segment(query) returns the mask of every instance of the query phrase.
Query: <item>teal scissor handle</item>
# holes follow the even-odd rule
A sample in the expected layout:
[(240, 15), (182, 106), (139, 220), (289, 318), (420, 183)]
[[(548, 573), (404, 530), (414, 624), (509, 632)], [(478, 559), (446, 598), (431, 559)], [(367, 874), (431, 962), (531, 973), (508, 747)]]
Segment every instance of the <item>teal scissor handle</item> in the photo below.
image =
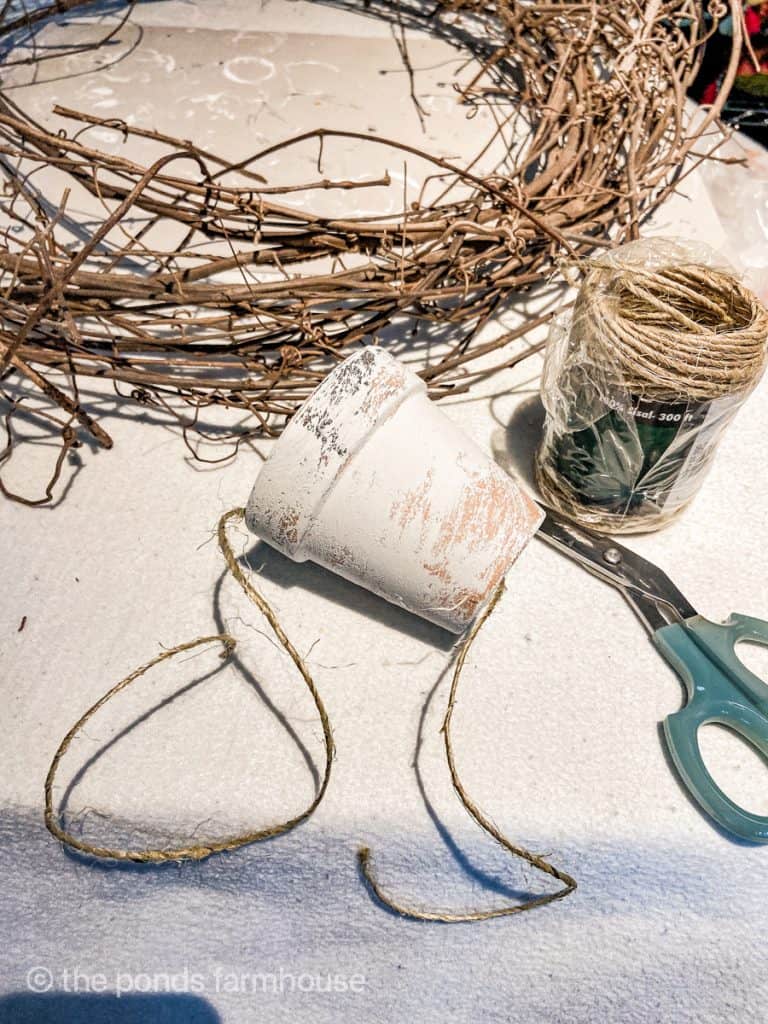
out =
[(726, 830), (743, 839), (758, 843), (768, 843), (768, 818), (742, 809), (723, 792), (706, 768), (698, 743), (698, 729), (706, 723), (718, 723), (741, 735), (768, 759), (768, 686), (745, 666), (734, 652), (738, 641), (750, 641), (768, 645), (768, 621), (733, 614), (725, 624), (715, 624), (699, 616), (658, 629), (654, 635), (654, 642), (685, 683), (688, 693), (688, 702), (682, 709), (666, 718), (664, 728), (668, 747), (678, 771), (689, 790), (705, 811)]

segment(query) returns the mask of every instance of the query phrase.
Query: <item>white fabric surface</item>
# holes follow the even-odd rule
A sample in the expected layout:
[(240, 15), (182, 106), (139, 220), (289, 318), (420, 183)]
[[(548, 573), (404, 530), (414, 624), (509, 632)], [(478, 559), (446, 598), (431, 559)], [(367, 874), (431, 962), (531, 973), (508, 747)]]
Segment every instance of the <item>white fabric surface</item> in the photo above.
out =
[[(405, 901), (452, 911), (500, 904), (515, 890), (538, 891), (547, 883), (506, 857), (469, 821), (451, 792), (440, 736), (452, 637), (309, 564), (294, 565), (242, 533), (234, 539), (259, 573), (258, 582), (315, 675), (333, 721), (337, 752), (329, 794), (313, 819), (289, 836), (201, 863), (146, 869), (85, 863), (63, 851), (42, 828), (42, 785), (50, 757), (69, 726), (109, 685), (165, 647), (226, 627), (239, 638), (238, 661), (222, 668), (215, 649), (168, 665), (144, 679), (89, 724), (64, 766), (63, 780), (139, 716), (147, 715), (94, 762), (72, 793), (70, 807), (90, 837), (164, 837), (207, 836), (277, 821), (312, 798), (310, 762), (322, 763), (321, 733), (305, 689), (258, 616), (223, 572), (212, 531), (221, 512), (245, 501), (261, 458), (245, 449), (232, 464), (207, 468), (190, 460), (177, 434), (134, 413), (117, 416), (107, 400), (100, 403), (116, 443), (111, 454), (85, 448), (64, 500), (42, 510), (0, 505), (6, 566), (0, 600), (4, 738), (0, 751), (3, 942), (0, 946), (0, 1020), (345, 1021), (683, 1022), (764, 1020), (768, 992), (764, 950), (768, 850), (737, 844), (716, 831), (685, 796), (664, 755), (657, 724), (681, 702), (681, 688), (620, 596), (536, 541), (509, 575), (509, 591), (472, 651), (455, 720), (457, 757), (467, 789), (508, 834), (577, 876), (579, 890), (565, 901), (520, 917), (477, 925), (447, 926), (405, 922), (376, 905), (361, 883), (354, 854), (361, 841), (371, 845), (382, 884)], [(733, 610), (768, 617), (768, 488), (763, 451), (768, 431), (768, 382), (764, 382), (733, 424), (698, 500), (680, 523), (630, 544), (665, 568), (704, 615), (720, 620)], [(446, 413), (528, 483), (537, 429), (537, 357), (442, 405)], [(653, 230), (728, 243), (696, 173), (654, 219)], [(706, 745), (712, 768), (734, 795), (766, 813), (765, 767), (718, 735)], [(330, 34), (327, 10), (266, 5), (254, 30)], [(137, 18), (192, 55), (173, 13), (208, 32), (202, 4), (140, 7)], [(364, 978), (361, 992), (291, 991), (290, 977), (324, 975)], [(242, 27), (243, 5), (216, 5), (219, 48), (235, 45), (227, 32)], [(225, 976), (282, 971), (283, 991), (263, 991)], [(51, 970), (52, 991), (42, 999), (27, 991), (27, 971), (38, 964)], [(116, 988), (139, 973), (158, 991), (115, 999)], [(18, 459), (11, 479), (31, 484), (40, 465)], [(37, 86), (33, 102), (48, 106), (59, 85)], [(164, 93), (152, 76), (143, 88), (160, 110)], [(362, 31), (386, 42), (387, 30), (364, 20)], [(105, 976), (107, 995), (83, 991), (98, 976)], [(355, 36), (333, 11), (333, 34)], [(164, 975), (175, 976), (176, 993), (163, 993)], [(750, 663), (767, 670), (757, 651)]]

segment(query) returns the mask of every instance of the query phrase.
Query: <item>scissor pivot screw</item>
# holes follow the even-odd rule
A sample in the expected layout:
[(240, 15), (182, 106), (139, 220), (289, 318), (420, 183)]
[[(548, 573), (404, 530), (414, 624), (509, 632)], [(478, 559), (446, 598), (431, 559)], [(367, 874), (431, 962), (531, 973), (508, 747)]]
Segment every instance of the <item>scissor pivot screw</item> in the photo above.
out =
[(612, 547), (605, 550), (603, 554), (603, 560), (610, 565), (617, 565), (621, 563), (622, 559), (622, 554), (616, 547)]

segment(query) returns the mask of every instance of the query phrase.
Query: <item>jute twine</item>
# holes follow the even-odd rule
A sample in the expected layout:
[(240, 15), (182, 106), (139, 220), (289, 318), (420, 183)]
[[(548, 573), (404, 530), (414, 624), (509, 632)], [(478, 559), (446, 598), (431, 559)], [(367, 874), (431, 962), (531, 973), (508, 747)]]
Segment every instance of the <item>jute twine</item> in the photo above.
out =
[[(643, 399), (672, 403), (709, 401), (730, 396), (746, 396), (756, 384), (765, 368), (768, 313), (756, 296), (730, 273), (703, 264), (682, 262), (660, 267), (624, 266), (598, 259), (589, 264), (575, 304), (568, 342), (568, 359), (579, 362), (603, 384), (614, 385), (629, 394)], [(546, 441), (536, 461), (537, 484), (548, 503), (566, 515), (606, 532), (630, 532), (633, 528), (630, 514), (618, 514), (585, 505), (552, 463)]]
[(110, 700), (160, 663), (181, 653), (209, 643), (218, 642), (223, 646), (222, 657), (229, 657), (236, 647), (236, 640), (229, 634), (200, 637), (167, 650), (132, 672), (109, 690), (80, 718), (64, 737), (53, 758), (45, 782), (45, 823), (49, 831), (60, 841), (84, 854), (100, 858), (141, 863), (157, 863), (186, 860), (202, 860), (214, 853), (233, 850), (246, 845), (278, 836), (291, 830), (311, 816), (322, 800), (329, 785), (334, 748), (330, 719), (307, 666), (285, 633), (270, 606), (246, 578), (235, 556), (227, 535), (229, 521), (243, 519), (245, 509), (235, 508), (224, 514), (218, 523), (218, 541), (230, 572), (267, 620), (278, 641), (293, 661), (311, 694), (322, 726), (325, 751), (325, 767), (321, 782), (311, 803), (300, 813), (280, 823), (260, 829), (247, 831), (233, 836), (169, 848), (124, 849), (95, 845), (77, 837), (63, 827), (59, 814), (53, 807), (53, 787), (59, 765), (74, 738), (92, 717)]
[[(245, 509), (235, 508), (224, 514), (218, 523), (218, 542), (230, 573), (267, 620), (274, 634), (297, 668), (312, 696), (323, 730), (325, 750), (325, 771), (313, 801), (301, 813), (278, 824), (225, 838), (167, 848), (123, 849), (93, 844), (77, 837), (65, 828), (53, 803), (53, 787), (60, 763), (74, 739), (92, 717), (113, 697), (150, 671), (155, 666), (184, 652), (209, 643), (221, 643), (223, 658), (229, 657), (236, 648), (236, 640), (227, 633), (200, 637), (167, 650), (132, 672), (109, 690), (79, 719), (62, 740), (52, 760), (45, 782), (45, 823), (49, 831), (61, 842), (85, 855), (112, 860), (155, 864), (169, 861), (202, 860), (217, 852), (228, 851), (286, 833), (308, 819), (318, 807), (328, 787), (335, 750), (329, 716), (306, 664), (286, 635), (269, 604), (248, 580), (235, 555), (227, 535), (229, 522), (242, 520)], [(449, 923), (482, 921), (515, 914), (561, 899), (576, 888), (576, 881), (541, 857), (510, 841), (486, 816), (468, 794), (459, 777), (453, 746), (451, 728), (461, 674), (473, 642), (496, 606), (504, 590), (503, 581), (486, 608), (464, 640), (458, 653), (446, 710), (441, 729), (453, 787), (465, 809), (478, 824), (509, 853), (562, 883), (560, 890), (536, 897), (526, 902), (459, 914), (408, 907), (385, 893), (374, 876), (370, 848), (364, 847), (357, 852), (361, 871), (372, 892), (381, 903), (402, 916), (417, 920)]]
[(493, 597), (464, 640), (458, 654), (454, 671), (446, 710), (441, 729), (453, 787), (463, 806), (476, 823), (510, 854), (525, 861), (540, 871), (563, 883), (562, 888), (522, 902), (466, 913), (452, 913), (444, 911), (429, 911), (408, 906), (398, 901), (383, 891), (372, 870), (370, 849), (364, 847), (359, 850), (358, 855), (361, 870), (374, 895), (390, 909), (404, 917), (417, 920), (450, 923), (478, 922), (511, 915), (536, 908), (563, 898), (576, 889), (577, 883), (571, 876), (557, 868), (541, 856), (511, 842), (492, 822), (468, 794), (461, 781), (456, 764), (451, 728), (461, 674), (473, 642), (498, 603), (506, 586), (502, 580)]

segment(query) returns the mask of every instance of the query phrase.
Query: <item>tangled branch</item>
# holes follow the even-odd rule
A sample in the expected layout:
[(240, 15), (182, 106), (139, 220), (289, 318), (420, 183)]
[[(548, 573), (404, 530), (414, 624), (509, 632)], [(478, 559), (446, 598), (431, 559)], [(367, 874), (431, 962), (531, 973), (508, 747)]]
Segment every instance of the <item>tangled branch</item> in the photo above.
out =
[[(741, 4), (711, 3), (708, 18), (697, 0), (598, 0), (525, 3), (519, 0), (437, 0), (428, 10), (420, 0), (370, 0), (365, 9), (393, 22), (401, 55), (408, 69), (405, 28), (425, 28), (465, 51), (480, 68), (468, 81), (453, 81), (458, 108), (471, 118), (481, 107), (491, 111), (494, 128), (473, 159), (462, 166), (396, 139), (320, 127), (274, 144), (237, 162), (157, 131), (60, 107), (53, 111), (74, 124), (73, 133), (49, 131), (23, 112), (7, 90), (0, 93), (0, 165), (4, 227), (0, 235), (0, 370), (5, 384), (7, 442), (0, 465), (9, 459), (14, 447), (13, 418), (22, 410), (31, 388), (57, 409), (47, 420), (62, 440), (55, 476), (42, 499), (22, 498), (0, 483), (5, 495), (31, 503), (50, 500), (64, 455), (83, 434), (105, 448), (112, 440), (80, 400), (80, 387), (88, 378), (111, 381), (119, 397), (175, 415), (188, 437), (200, 428), (202, 410), (231, 409), (231, 428), (218, 435), (236, 447), (246, 438), (275, 434), (350, 345), (373, 340), (408, 320), (409, 344), (434, 397), (468, 386), (467, 364), (521, 336), (530, 325), (480, 345), (476, 335), (513, 296), (547, 279), (564, 253), (576, 256), (637, 234), (639, 222), (677, 186), (686, 158), (704, 159), (708, 131), (728, 93), (740, 47)], [(343, 139), (432, 165), (419, 197), (394, 215), (326, 217), (311, 212), (313, 196), (326, 189), (354, 194), (391, 184), (383, 169), (364, 181), (334, 180), (322, 172), (324, 154)], [(717, 105), (693, 127), (685, 119), (684, 102), (708, 37), (729, 9), (734, 16), (734, 57)], [(53, 169), (99, 202), (105, 214), (85, 242), (73, 241), (67, 190), (54, 210), (33, 184), (37, 168)], [(12, 2), (3, 8), (0, 37), (12, 62), (17, 42), (33, 39), (37, 26), (93, 0), (60, 0), (32, 13), (15, 14)], [(88, 145), (88, 131), (97, 126), (150, 140), (165, 151), (150, 167)], [(284, 168), (309, 144), (317, 148), (318, 179), (279, 185), (267, 180), (267, 157), (278, 155)], [(501, 141), (504, 155), (491, 174), (480, 170), (485, 153)], [(438, 359), (426, 359), (419, 338), (448, 341)], [(25, 382), (23, 395), (9, 391), (10, 380)]]

